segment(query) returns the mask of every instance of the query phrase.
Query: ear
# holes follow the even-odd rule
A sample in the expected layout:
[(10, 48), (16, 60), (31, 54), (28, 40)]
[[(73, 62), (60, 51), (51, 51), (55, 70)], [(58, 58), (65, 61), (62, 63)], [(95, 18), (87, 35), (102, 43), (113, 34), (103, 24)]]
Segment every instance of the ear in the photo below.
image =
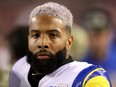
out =
[(73, 36), (70, 36), (67, 41), (66, 44), (66, 49), (69, 50), (70, 50), (71, 47), (73, 43)]

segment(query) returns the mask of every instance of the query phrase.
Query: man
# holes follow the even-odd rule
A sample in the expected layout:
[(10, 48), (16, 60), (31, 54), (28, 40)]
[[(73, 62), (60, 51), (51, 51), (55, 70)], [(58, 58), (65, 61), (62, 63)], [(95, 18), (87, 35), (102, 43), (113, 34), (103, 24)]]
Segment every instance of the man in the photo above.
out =
[(29, 34), (28, 39), (29, 47), (29, 51), (28, 55), (24, 57), (20, 60), (14, 65), (10, 74), (10, 87), (111, 87), (111, 85), (110, 80), (106, 71), (102, 68), (100, 66), (89, 64), (85, 62), (79, 62), (73, 61), (71, 56), (69, 55), (71, 46), (73, 42), (73, 38), (71, 35), (71, 30), (73, 18), (72, 15), (69, 10), (65, 7), (59, 4), (51, 2), (44, 4), (35, 8), (31, 13), (29, 23)]

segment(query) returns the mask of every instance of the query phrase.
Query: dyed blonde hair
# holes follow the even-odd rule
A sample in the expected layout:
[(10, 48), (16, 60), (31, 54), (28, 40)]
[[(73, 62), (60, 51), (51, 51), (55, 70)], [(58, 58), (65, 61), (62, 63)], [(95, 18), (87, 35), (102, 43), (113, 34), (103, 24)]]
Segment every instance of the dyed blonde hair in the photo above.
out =
[(73, 21), (73, 17), (70, 11), (71, 10), (69, 10), (64, 6), (57, 3), (51, 2), (47, 2), (49, 3), (46, 3), (42, 5), (38, 6), (32, 10), (31, 14), (30, 15), (30, 20), (29, 21), (34, 17), (37, 15), (42, 15), (43, 14), (44, 15), (53, 16), (57, 18), (61, 19), (68, 28), (72, 28)]

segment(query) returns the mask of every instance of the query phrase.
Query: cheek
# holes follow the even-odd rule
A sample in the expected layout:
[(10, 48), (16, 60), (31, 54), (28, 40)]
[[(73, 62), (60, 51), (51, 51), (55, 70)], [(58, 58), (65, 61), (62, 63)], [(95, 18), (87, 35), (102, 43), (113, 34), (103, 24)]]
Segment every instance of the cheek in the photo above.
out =
[(59, 51), (60, 51), (66, 47), (66, 43), (65, 45), (64, 41), (59, 41), (57, 42), (50, 45), (52, 46), (50, 46), (52, 51), (54, 51), (51, 53), (55, 53), (54, 54), (58, 52)]
[(36, 45), (33, 40), (28, 40), (28, 44), (29, 50), (33, 53), (34, 53), (36, 49)]

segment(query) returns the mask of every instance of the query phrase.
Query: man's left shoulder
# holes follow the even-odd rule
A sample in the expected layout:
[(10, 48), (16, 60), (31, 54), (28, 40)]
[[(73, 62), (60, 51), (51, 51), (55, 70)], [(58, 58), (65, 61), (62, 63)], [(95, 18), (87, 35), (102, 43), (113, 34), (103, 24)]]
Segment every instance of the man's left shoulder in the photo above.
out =
[(87, 64), (89, 63), (85, 62), (73, 61), (74, 62), (70, 63), (70, 67), (76, 71), (80, 71), (80, 72), (84, 69), (90, 66), (92, 66), (92, 64)]
[[(78, 87), (77, 85), (84, 87), (96, 87), (94, 86), (99, 87), (112, 87), (111, 84), (111, 82), (108, 74), (101, 66), (97, 65), (92, 65), (88, 67), (83, 69), (78, 75), (75, 79), (72, 87), (73, 87), (77, 86)], [(80, 83), (82, 84), (79, 84)]]

